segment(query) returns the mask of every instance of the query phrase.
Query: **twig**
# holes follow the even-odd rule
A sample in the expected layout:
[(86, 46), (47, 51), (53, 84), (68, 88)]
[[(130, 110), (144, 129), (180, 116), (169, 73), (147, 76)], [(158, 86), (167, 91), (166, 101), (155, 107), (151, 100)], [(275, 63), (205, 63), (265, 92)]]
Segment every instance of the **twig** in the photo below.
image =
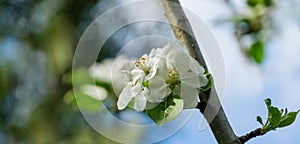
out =
[(258, 137), (256, 136), (261, 136), (265, 134), (261, 128), (257, 128), (257, 129), (245, 135), (238, 138), (242, 143), (244, 143), (248, 141), (253, 138)]

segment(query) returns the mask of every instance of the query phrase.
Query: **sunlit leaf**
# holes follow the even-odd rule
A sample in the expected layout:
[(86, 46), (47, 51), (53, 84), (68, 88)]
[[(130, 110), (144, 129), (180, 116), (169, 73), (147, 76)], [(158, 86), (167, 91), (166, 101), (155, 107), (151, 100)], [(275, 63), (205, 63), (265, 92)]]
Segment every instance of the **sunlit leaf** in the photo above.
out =
[(267, 131), (274, 130), (277, 128), (280, 122), (281, 118), (281, 113), (279, 109), (275, 107), (271, 106), (269, 106), (268, 109), (268, 116), (267, 123), (264, 129)]
[(249, 50), (248, 52), (250, 57), (252, 57), (255, 62), (259, 64), (261, 64), (263, 62), (264, 58), (264, 44), (261, 42), (257, 42), (251, 45)]
[(207, 73), (208, 82), (207, 85), (201, 88), (201, 91), (207, 91), (212, 88), (214, 84), (214, 80), (211, 74)]
[(291, 112), (283, 116), (281, 119), (279, 126), (278, 125), (279, 128), (288, 126), (292, 124), (295, 120), (297, 115), (299, 112), (299, 111), (295, 112)]
[(182, 112), (184, 104), (183, 100), (178, 98), (170, 97), (172, 98), (168, 98), (168, 100), (157, 105), (156, 107), (146, 111), (147, 115), (158, 125), (160, 126), (169, 122), (173, 120)]
[(262, 125), (264, 125), (261, 117), (259, 116), (257, 116), (257, 121)]
[(271, 104), (271, 100), (272, 99), (268, 98), (265, 100), (265, 105), (266, 103), (267, 107), (271, 106), (272, 102)]

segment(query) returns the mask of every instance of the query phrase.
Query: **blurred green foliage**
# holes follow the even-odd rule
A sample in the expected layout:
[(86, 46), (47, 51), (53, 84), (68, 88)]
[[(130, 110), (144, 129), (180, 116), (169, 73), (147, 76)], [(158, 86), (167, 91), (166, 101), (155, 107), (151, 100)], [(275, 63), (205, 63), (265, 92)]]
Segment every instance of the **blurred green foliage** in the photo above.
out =
[(62, 79), (64, 74), (71, 69), (72, 59), (77, 42), (80, 36), (89, 23), (91, 23), (95, 15), (90, 13), (96, 7), (100, 0), (39, 0), (1, 0), (0, 3), (0, 143), (76, 143), (115, 143), (103, 137), (92, 129), (85, 121), (79, 111), (75, 110), (71, 105), (66, 104), (63, 100), (64, 95), (71, 86), (62, 83)]
[(229, 21), (235, 25), (235, 35), (240, 47), (245, 54), (247, 56), (257, 64), (262, 64), (265, 58), (265, 53), (264, 53), (266, 46), (268, 42), (277, 31), (274, 25), (272, 14), (276, 6), (276, 1), (272, 0), (248, 0), (244, 2), (248, 9), (243, 10), (243, 11), (235, 9), (231, 1), (226, 1), (231, 10), (232, 10), (233, 14)]

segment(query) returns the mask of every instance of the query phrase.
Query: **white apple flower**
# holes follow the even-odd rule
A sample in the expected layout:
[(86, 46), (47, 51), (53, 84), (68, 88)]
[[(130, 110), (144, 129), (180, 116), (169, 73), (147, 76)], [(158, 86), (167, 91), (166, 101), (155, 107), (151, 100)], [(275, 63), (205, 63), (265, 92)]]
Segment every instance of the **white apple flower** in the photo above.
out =
[(121, 110), (127, 107), (127, 106), (132, 99), (134, 99), (134, 109), (138, 111), (143, 111), (148, 103), (146, 102), (155, 103), (159, 103), (165, 101), (166, 97), (171, 94), (180, 96), (184, 101), (184, 108), (193, 108), (197, 106), (198, 102), (198, 98), (199, 90), (201, 87), (206, 85), (208, 81), (204, 75), (204, 69), (189, 55), (184, 46), (179, 44), (174, 41), (170, 41), (164, 48), (157, 48), (153, 49), (149, 55), (143, 55), (127, 72), (129, 79), (119, 96), (118, 103), (118, 109)]
[(173, 92), (172, 95), (179, 95), (184, 101), (184, 108), (194, 108), (197, 106), (198, 102), (199, 89), (207, 84), (208, 80), (204, 74), (205, 70), (202, 66), (199, 65), (197, 61), (190, 56), (186, 48), (180, 43), (174, 41), (170, 41), (164, 48), (160, 49), (155, 49), (153, 50), (155, 54), (166, 58), (168, 70), (168, 79), (166, 80), (170, 86)]
[[(129, 72), (129, 80), (125, 87), (123, 89), (119, 96), (118, 103), (117, 102), (118, 108), (119, 110), (126, 108), (126, 107), (130, 101), (134, 98), (135, 102), (134, 103), (134, 109), (138, 111), (142, 111), (146, 108), (147, 101), (154, 103), (158, 103), (163, 101), (165, 96), (170, 95), (171, 91), (165, 81), (159, 77), (156, 77), (157, 72), (160, 61), (161, 62), (159, 58), (153, 57), (149, 57), (148, 55), (144, 55), (138, 60), (140, 61), (135, 62), (134, 66)], [(155, 96), (152, 95), (157, 95)]]

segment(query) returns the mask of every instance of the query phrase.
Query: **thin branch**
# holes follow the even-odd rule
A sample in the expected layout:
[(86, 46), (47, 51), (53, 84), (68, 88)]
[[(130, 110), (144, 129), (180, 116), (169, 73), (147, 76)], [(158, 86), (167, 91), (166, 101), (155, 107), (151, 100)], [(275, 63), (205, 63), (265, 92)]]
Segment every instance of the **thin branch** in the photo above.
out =
[(257, 128), (257, 129), (245, 135), (238, 138), (242, 143), (244, 143), (248, 141), (253, 138), (254, 138), (258, 136), (263, 136), (265, 134), (261, 128)]
[[(241, 143), (233, 131), (223, 109), (216, 91), (214, 86), (211, 91), (200, 93), (199, 97), (203, 107), (200, 106), (198, 107), (203, 114), (210, 126), (217, 141), (221, 144), (241, 144)], [(190, 24), (180, 4), (179, 0), (160, 0), (161, 4), (170, 23), (174, 33), (177, 39), (184, 43), (188, 49), (191, 56), (196, 59), (199, 63), (207, 69), (207, 66), (196, 40), (195, 40), (193, 32)]]

